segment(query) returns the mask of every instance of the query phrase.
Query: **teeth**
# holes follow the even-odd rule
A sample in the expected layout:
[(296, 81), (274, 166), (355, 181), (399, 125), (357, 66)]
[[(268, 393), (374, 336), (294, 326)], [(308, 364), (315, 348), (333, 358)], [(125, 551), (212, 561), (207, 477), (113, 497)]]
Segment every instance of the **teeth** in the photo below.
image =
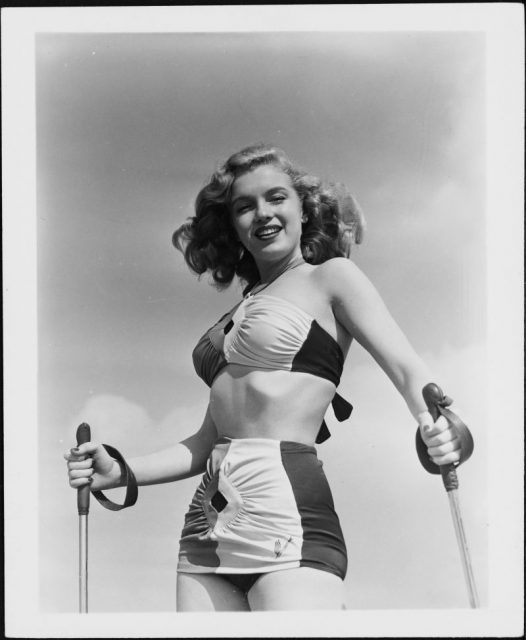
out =
[(272, 235), (280, 231), (280, 227), (267, 227), (269, 228), (262, 229), (257, 231), (256, 234), (257, 237), (262, 238)]

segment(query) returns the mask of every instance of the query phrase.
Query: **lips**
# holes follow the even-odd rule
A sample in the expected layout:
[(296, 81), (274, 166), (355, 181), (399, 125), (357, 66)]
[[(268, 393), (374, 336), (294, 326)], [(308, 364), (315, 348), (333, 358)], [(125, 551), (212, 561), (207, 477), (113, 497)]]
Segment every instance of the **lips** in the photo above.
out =
[(259, 239), (266, 240), (274, 237), (281, 231), (281, 227), (277, 225), (268, 225), (257, 229), (254, 235)]

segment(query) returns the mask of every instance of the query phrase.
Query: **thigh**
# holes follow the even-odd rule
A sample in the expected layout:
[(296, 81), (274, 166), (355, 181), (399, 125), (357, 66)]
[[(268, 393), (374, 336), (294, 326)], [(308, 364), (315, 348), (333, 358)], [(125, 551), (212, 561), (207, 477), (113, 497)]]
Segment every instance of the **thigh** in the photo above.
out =
[(281, 570), (263, 574), (249, 591), (248, 598), (251, 610), (256, 611), (285, 610), (340, 610), (345, 608), (343, 582), (338, 576), (328, 572), (307, 567)]
[(244, 593), (219, 575), (215, 574), (183, 573), (179, 572), (177, 576), (177, 612), (213, 611), (248, 611), (249, 607)]

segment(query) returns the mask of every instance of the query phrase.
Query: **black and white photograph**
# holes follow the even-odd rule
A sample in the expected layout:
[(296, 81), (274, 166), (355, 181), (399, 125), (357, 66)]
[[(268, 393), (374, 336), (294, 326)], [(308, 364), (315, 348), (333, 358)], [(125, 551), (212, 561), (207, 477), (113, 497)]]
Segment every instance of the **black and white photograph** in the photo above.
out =
[(4, 249), (6, 632), (11, 637), (360, 637), (521, 635), (523, 628), (523, 444), (522, 295), (524, 46), (520, 5), (436, 5), (321, 5), (3, 9), (2, 14)]

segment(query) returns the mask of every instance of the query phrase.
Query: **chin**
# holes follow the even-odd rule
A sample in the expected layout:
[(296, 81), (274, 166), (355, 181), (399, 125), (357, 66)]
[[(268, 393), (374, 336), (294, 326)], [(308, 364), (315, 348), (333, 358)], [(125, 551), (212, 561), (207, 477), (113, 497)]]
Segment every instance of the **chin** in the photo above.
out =
[(259, 257), (263, 258), (267, 260), (280, 260), (284, 258), (291, 253), (290, 248), (283, 247), (277, 246), (273, 243), (272, 244), (259, 248), (258, 252), (254, 254), (253, 253), (254, 257)]

